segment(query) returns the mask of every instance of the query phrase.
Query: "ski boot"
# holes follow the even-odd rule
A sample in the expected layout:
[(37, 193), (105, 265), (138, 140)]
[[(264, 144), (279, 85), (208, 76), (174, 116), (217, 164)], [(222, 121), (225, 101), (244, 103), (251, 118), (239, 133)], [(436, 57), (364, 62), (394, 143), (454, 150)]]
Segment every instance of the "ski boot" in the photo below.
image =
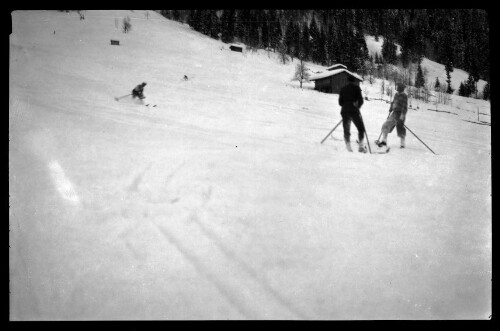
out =
[(346, 148), (349, 152), (353, 152), (350, 142), (351, 141), (345, 140)]
[(376, 145), (380, 148), (381, 147), (387, 147), (387, 139), (388, 133), (384, 132), (382, 132), (382, 139), (380, 140), (375, 141)]
[(358, 152), (363, 153), (367, 153), (367, 147), (362, 143), (364, 142), (360, 142), (359, 144), (358, 142)]
[(405, 137), (401, 137), (400, 148), (405, 148)]

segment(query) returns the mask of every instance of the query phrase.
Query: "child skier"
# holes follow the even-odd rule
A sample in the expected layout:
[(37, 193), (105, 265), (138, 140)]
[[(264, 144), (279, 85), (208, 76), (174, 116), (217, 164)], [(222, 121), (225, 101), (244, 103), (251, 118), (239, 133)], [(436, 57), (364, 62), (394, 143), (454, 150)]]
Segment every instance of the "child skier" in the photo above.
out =
[(382, 139), (376, 144), (380, 147), (387, 147), (387, 137), (389, 133), (393, 131), (395, 126), (397, 130), (397, 134), (401, 140), (400, 148), (405, 148), (405, 142), (406, 130), (404, 124), (406, 118), (406, 114), (408, 110), (408, 98), (406, 93), (404, 93), (405, 85), (399, 82), (397, 86), (397, 91), (391, 104), (389, 111), (390, 115), (382, 126)]
[(143, 94), (144, 87), (147, 85), (144, 81), (143, 83), (136, 86), (132, 91), (132, 98), (138, 97), (141, 100), (145, 98), (145, 97)]
[(345, 144), (348, 151), (352, 152), (350, 141), (350, 132), (351, 122), (353, 122), (357, 129), (358, 133), (358, 143), (359, 147), (357, 151), (366, 153), (366, 148), (364, 145), (365, 128), (360, 113), (360, 109), (363, 104), (363, 99), (360, 87), (356, 84), (356, 80), (353, 76), (349, 76), (348, 79), (349, 83), (340, 90), (338, 102), (341, 107), (341, 114), (343, 122)]

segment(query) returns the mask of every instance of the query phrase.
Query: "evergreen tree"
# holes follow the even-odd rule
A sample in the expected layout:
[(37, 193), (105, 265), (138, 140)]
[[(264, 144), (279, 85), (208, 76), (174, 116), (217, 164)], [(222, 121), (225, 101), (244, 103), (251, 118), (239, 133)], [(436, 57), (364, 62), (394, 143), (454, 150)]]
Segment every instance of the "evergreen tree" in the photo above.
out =
[(411, 56), (409, 48), (403, 46), (401, 50), (401, 53), (400, 58), (403, 68), (407, 68), (409, 66), (410, 62)]
[(333, 53), (330, 57), (335, 60), (335, 63), (340, 63), (345, 65), (349, 68), (347, 63), (346, 62), (347, 59), (345, 55), (348, 51), (345, 47), (341, 47), (346, 44), (344, 40), (344, 34), (342, 30), (338, 28), (335, 32), (335, 39), (332, 44), (333, 49)]
[(309, 29), (307, 24), (305, 24), (302, 31), (301, 42), (301, 49), (303, 56), (304, 60), (309, 60), (310, 56), (310, 38)]
[(201, 29), (201, 10), (191, 10), (188, 21), (188, 24), (196, 31), (200, 31)]
[(252, 19), (251, 14), (251, 10), (247, 9), (243, 9), (240, 13), (241, 13), (240, 18), (240, 22), (242, 26), (243, 35), (240, 38), (242, 42), (247, 44), (251, 44), (251, 36), (250, 38), (251, 30), (251, 23)]
[(485, 100), (489, 100), (490, 98), (490, 85), (489, 80), (484, 87), (483, 92), (483, 99)]
[(173, 11), (169, 10), (162, 10), (161, 9), (160, 14), (163, 16), (169, 19), (175, 19), (173, 13)]
[(269, 37), (269, 27), (267, 22), (265, 21), (261, 23), (261, 43), (264, 48), (266, 48), (270, 46)]
[(317, 43), (317, 47), (318, 63), (325, 65), (327, 64), (327, 59), (325, 46), (326, 42), (326, 36), (324, 31), (320, 31), (319, 35), (319, 39)]
[(477, 94), (476, 82), (472, 74), (469, 74), (469, 76), (465, 84), (465, 85), (467, 88), (468, 96), (472, 95), (473, 94)]
[(469, 94), (465, 85), (464, 82), (461, 82), (459, 88), (458, 92), (459, 96), (461, 96), (468, 97), (469, 95)]
[(234, 30), (235, 37), (239, 39), (240, 41), (245, 43), (247, 40), (248, 33), (248, 29), (246, 25), (246, 23), (248, 20), (248, 10), (244, 10), (240, 11), (236, 11), (236, 15), (235, 19)]
[(195, 19), (195, 24), (194, 29), (197, 31), (202, 33), (203, 27), (204, 29), (204, 24), (203, 20), (204, 16), (204, 10), (196, 10)]
[(311, 40), (311, 51), (312, 61), (316, 63), (321, 63), (321, 57), (322, 59), (321, 52), (322, 54), (323, 45), (321, 40), (321, 36), (315, 20), (313, 19), (310, 25), (309, 29)]
[(180, 11), (178, 10), (172, 10), (171, 16), (172, 14), (172, 19), (176, 21), (180, 21), (181, 17)]
[(396, 64), (397, 59), (396, 52), (397, 48), (394, 42), (388, 36), (386, 39), (385, 37), (382, 46), (382, 58), (383, 56), (385, 62), (388, 63), (392, 64)]
[(434, 88), (437, 92), (438, 90), (439, 92), (440, 86), (441, 85), (439, 80), (437, 76), (436, 79), (434, 86)]
[(209, 10), (200, 10), (200, 32), (206, 35), (210, 35), (212, 22), (211, 21), (211, 14)]
[(355, 72), (360, 69), (360, 62), (359, 64), (360, 57), (359, 55), (360, 51), (359, 51), (355, 34), (350, 31), (346, 34), (346, 36), (348, 41), (346, 44), (347, 46), (345, 50), (344, 59), (344, 63), (348, 68), (350, 70)]
[(221, 17), (221, 40), (226, 43), (229, 43), (233, 41), (233, 39), (235, 32), (234, 28), (235, 14), (235, 10), (224, 10)]
[(282, 38), (282, 32), (279, 19), (278, 18), (277, 13), (273, 10), (272, 9), (269, 13), (269, 39), (270, 45), (273, 49), (277, 50), (279, 45)]
[(221, 26), (219, 17), (217, 15), (216, 10), (210, 10), (208, 17), (209, 27), (209, 34), (212, 38), (217, 39), (218, 39), (218, 34), (221, 33)]
[(359, 33), (363, 34), (363, 33), (365, 29), (365, 20), (364, 18), (365, 14), (365, 10), (361, 9), (355, 9), (354, 12), (354, 25), (356, 29), (356, 32)]
[[(402, 48), (402, 52), (401, 56), (406, 58), (403, 60), (411, 62), (417, 62), (418, 59), (422, 54), (424, 48), (423, 45), (420, 45), (419, 39), (416, 34), (415, 28), (410, 25), (403, 36)], [(404, 51), (404, 56), (403, 54)]]
[(415, 87), (419, 88), (424, 87), (425, 87), (425, 80), (421, 65), (420, 63), (418, 64), (417, 75), (415, 81)]
[(441, 48), (443, 53), (439, 58), (441, 59), (437, 60), (441, 63), (449, 64), (449, 66), (454, 66), (455, 64), (454, 47), (454, 43), (452, 37), (452, 30), (447, 30), (449, 31), (445, 31), (445, 35), (442, 39), (442, 42), (438, 43), (438, 45), (442, 43)]
[(451, 85), (451, 74), (449, 73), (453, 72), (453, 67), (450, 61), (447, 64), (446, 62), (445, 68), (447, 79), (447, 86), (446, 93), (451, 94), (452, 94), (454, 90)]
[(293, 57), (299, 57), (299, 44), (300, 32), (298, 28), (294, 22), (290, 21), (287, 26), (287, 29), (285, 35), (285, 43), (287, 47), (289, 54)]
[(388, 35), (387, 27), (386, 27), (388, 19), (387, 18), (387, 11), (383, 9), (376, 9), (377, 14), (378, 14), (376, 19), (377, 25), (377, 31), (378, 35), (384, 36), (384, 37)]
[(477, 96), (478, 91), (477, 87), (477, 84), (480, 78), (478, 65), (475, 63), (472, 68), (469, 77), (471, 89), (471, 94), (476, 94), (476, 98)]
[(332, 26), (328, 26), (328, 27), (324, 29), (324, 52), (324, 57), (326, 65), (329, 66), (333, 64), (335, 56), (334, 51), (334, 41), (332, 36), (333, 32)]
[(356, 49), (357, 53), (356, 56), (357, 68), (359, 69), (363, 67), (365, 62), (369, 60), (369, 53), (363, 33), (361, 31), (357, 31), (355, 34), (356, 42)]
[(250, 11), (249, 16), (249, 22), (247, 22), (249, 32), (248, 35), (248, 41), (247, 39), (248, 44), (256, 48), (259, 44), (259, 26), (258, 11)]

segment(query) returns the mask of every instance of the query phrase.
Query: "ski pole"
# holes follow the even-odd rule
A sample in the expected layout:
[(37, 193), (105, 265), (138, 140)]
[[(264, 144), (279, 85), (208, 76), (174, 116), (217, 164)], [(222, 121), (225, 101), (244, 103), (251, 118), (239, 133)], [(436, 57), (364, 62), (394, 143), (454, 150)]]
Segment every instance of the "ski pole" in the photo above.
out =
[(414, 133), (405, 125), (403, 126), (410, 131), (417, 139), (421, 142), (434, 154), (437, 154), (429, 147)]
[(127, 96), (131, 95), (131, 93), (120, 97), (115, 97), (115, 100), (118, 101), (118, 100)]
[(366, 127), (365, 129), (365, 134), (367, 141), (368, 147), (370, 154), (372, 154), (370, 145), (368, 136), (366, 131)]
[(341, 124), (343, 120), (340, 120), (340, 121), (328, 134), (321, 142), (321, 144), (330, 136), (337, 127)]
[(365, 130), (365, 136), (367, 141), (368, 147), (370, 154), (372, 154), (370, 145), (369, 140), (366, 129), (366, 126), (364, 125), (364, 121), (362, 117), (360, 110), (359, 112), (360, 118), (362, 122), (363, 126)]

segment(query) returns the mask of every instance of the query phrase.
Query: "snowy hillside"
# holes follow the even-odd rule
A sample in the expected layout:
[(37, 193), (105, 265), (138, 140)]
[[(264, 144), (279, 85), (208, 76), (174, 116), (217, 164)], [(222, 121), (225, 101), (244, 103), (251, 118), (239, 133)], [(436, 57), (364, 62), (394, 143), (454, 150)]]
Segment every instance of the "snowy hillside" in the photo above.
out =
[[(374, 36), (366, 35), (365, 34), (365, 39), (367, 46), (369, 54), (375, 57), (375, 53), (378, 53), (379, 56), (383, 55), (382, 54), (382, 47), (384, 40), (385, 39), (381, 36), (378, 37), (377, 41)], [(396, 44), (396, 54), (399, 55), (401, 54), (401, 49), (400, 45)]]
[[(441, 84), (446, 84), (447, 79), (444, 65), (430, 60), (425, 57), (422, 62), (422, 68), (426, 73), (426, 83), (435, 83), (437, 77)], [(454, 68), (453, 72), (450, 73), (451, 79), (451, 84), (455, 95), (458, 95), (458, 89), (461, 83), (467, 81), (470, 74), (461, 69)], [(375, 56), (375, 53), (382, 54), (383, 37), (380, 36), (378, 41), (376, 41), (374, 36), (365, 35), (365, 39), (367, 46), (370, 55)], [(477, 84), (478, 91), (482, 92), (487, 81), (479, 80)], [(400, 55), (400, 46), (397, 44), (397, 54)]]
[[(404, 150), (394, 132), (389, 136), (390, 154), (349, 153), (344, 149), (342, 125), (323, 144), (319, 143), (341, 119), (337, 95), (315, 92), (310, 82), (301, 90), (292, 79), (296, 62), (281, 65), (275, 54), (264, 52), (242, 54), (230, 51), (227, 45), (197, 33), (188, 26), (167, 20), (152, 11), (85, 11), (85, 21), (75, 13), (52, 11), (19, 11), (12, 14), (9, 88), (10, 320), (322, 319), (487, 319), (491, 312), (491, 126), (480, 124), (490, 120), (489, 102), (456, 97), (448, 106), (420, 104), (409, 111), (406, 125), (438, 155), (433, 154), (409, 131)], [(372, 149), (390, 105), (375, 98), (380, 89), (379, 81), (361, 86), (369, 94), (362, 111)], [(157, 107), (146, 107), (128, 97), (114, 101), (145, 81), (146, 102)], [(121, 20), (129, 15), (133, 27), (129, 34), (121, 33)], [(110, 44), (111, 39), (121, 41), (119, 46)]]

